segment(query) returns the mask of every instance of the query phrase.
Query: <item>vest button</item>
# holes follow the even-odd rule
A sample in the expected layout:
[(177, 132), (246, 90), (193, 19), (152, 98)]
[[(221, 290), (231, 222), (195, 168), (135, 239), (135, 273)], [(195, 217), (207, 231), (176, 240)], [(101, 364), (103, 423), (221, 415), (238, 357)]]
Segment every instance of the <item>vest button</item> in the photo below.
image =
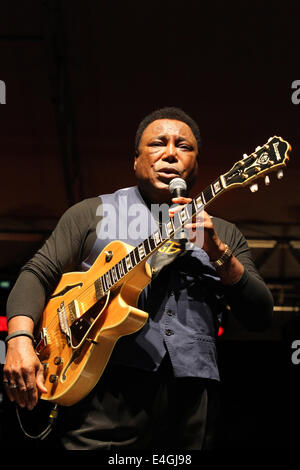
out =
[(165, 333), (167, 336), (170, 336), (174, 334), (173, 330), (167, 329), (166, 328)]
[(171, 310), (169, 309), (168, 308), (167, 313), (169, 316), (173, 316), (174, 314), (175, 313)]

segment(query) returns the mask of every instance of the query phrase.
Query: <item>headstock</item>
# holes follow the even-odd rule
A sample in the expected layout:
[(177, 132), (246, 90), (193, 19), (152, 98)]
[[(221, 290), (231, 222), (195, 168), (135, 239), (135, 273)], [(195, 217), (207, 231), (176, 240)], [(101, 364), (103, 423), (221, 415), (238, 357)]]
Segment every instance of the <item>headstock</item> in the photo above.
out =
[(275, 136), (270, 138), (266, 144), (261, 147), (257, 147), (254, 153), (249, 155), (244, 154), (243, 159), (239, 161), (226, 173), (222, 175), (222, 180), (225, 187), (227, 189), (232, 186), (247, 185), (251, 184), (250, 190), (254, 192), (258, 189), (257, 184), (253, 184), (254, 180), (265, 175), (265, 184), (269, 184), (270, 182), (268, 174), (276, 170), (278, 179), (283, 178), (283, 173), (282, 168), (285, 167), (288, 160), (291, 147), (289, 143), (280, 137)]

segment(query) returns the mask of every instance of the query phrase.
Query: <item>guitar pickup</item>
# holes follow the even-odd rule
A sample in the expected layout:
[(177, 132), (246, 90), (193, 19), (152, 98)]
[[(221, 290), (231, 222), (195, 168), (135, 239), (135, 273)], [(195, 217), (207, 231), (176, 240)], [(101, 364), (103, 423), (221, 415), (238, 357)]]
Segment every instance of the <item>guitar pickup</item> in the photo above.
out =
[(80, 308), (77, 300), (73, 300), (69, 305), (69, 311), (71, 323), (73, 323), (76, 319), (80, 318), (81, 314), (80, 312)]
[(104, 292), (102, 283), (101, 278), (98, 278), (94, 283), (95, 291), (96, 295), (96, 299), (99, 300), (104, 296)]

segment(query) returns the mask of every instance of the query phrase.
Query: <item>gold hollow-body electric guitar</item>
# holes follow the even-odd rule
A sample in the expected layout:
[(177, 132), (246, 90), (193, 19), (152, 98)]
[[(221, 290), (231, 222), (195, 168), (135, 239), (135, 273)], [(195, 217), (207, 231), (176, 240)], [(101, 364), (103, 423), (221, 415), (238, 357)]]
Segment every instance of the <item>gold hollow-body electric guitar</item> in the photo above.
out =
[(42, 316), (35, 341), (35, 350), (44, 367), (45, 377), (45, 385), (48, 391), (42, 394), (41, 398), (67, 407), (83, 399), (95, 386), (104, 371), (116, 343), (122, 336), (136, 332), (144, 326), (149, 314), (137, 308), (139, 295), (151, 280), (151, 271), (147, 261), (162, 245), (175, 236), (191, 218), (203, 210), (217, 197), (229, 189), (249, 185), (255, 190), (257, 186), (252, 182), (264, 175), (268, 180), (268, 172), (277, 171), (281, 178), (282, 167), (286, 166), (292, 146), (280, 137), (274, 136), (262, 147), (258, 147), (255, 152), (239, 161), (226, 173), (221, 175), (210, 185), (187, 205), (135, 248), (118, 240), (110, 242), (100, 254), (90, 269), (85, 272), (73, 272), (64, 274), (46, 306)]

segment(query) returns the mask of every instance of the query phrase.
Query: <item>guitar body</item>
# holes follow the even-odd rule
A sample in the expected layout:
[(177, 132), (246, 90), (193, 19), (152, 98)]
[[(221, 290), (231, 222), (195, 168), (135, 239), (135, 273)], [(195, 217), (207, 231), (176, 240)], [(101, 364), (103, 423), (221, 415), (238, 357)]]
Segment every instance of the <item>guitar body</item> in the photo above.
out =
[[(90, 392), (102, 375), (116, 343), (119, 338), (137, 331), (144, 326), (148, 318), (148, 314), (138, 309), (137, 304), (140, 293), (151, 280), (151, 270), (146, 261), (142, 262), (107, 294), (100, 301), (97, 297), (94, 282), (103, 274), (131, 251), (133, 247), (119, 241), (113, 241), (100, 254), (91, 268), (85, 272), (76, 272), (64, 274), (46, 307), (43, 313), (37, 339), (36, 351), (44, 367), (45, 375), (45, 385), (49, 392), (41, 394), (42, 399), (52, 401), (62, 405), (69, 406), (77, 402)], [(107, 261), (107, 252), (112, 252), (112, 257)]]

